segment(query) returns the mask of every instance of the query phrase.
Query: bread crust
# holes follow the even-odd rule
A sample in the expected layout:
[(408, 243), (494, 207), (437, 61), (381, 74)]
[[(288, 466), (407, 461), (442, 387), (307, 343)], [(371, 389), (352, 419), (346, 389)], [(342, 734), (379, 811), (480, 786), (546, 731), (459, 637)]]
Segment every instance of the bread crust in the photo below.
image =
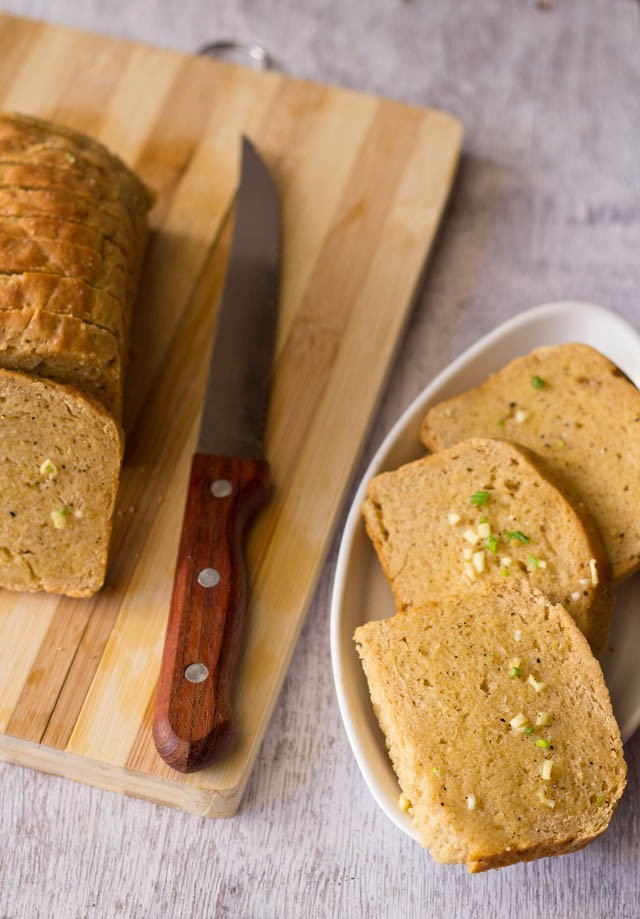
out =
[(79, 278), (70, 278), (44, 272), (24, 272), (20, 274), (0, 274), (0, 311), (43, 311), (71, 316), (108, 331), (116, 337), (123, 357), (126, 351), (125, 327), (122, 304), (110, 293), (93, 287)]

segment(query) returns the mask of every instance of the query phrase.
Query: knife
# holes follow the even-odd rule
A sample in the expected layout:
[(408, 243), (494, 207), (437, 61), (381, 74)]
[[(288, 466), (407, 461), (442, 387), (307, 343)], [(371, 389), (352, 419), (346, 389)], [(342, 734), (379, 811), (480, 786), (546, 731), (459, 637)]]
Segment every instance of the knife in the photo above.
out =
[(235, 736), (230, 694), (241, 635), (247, 590), (243, 552), (244, 538), (251, 519), (267, 500), (269, 489), (269, 467), (263, 455), (262, 439), (269, 393), (277, 312), (280, 253), (280, 218), (277, 192), (269, 171), (250, 141), (243, 137), (241, 175), (237, 199), (235, 227), (215, 335), (196, 452), (193, 456), (154, 714), (153, 737), (159, 755), (173, 768), (184, 773), (202, 769), (228, 750)]

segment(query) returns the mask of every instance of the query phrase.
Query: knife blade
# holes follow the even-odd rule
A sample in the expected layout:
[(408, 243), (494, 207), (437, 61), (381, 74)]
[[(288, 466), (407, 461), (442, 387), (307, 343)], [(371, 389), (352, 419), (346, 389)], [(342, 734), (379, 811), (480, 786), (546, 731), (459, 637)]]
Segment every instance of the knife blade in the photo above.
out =
[(173, 768), (183, 773), (201, 770), (227, 751), (236, 734), (231, 705), (231, 688), (241, 636), (247, 594), (243, 547), (249, 523), (268, 498), (270, 469), (263, 455), (262, 437), (266, 418), (276, 325), (280, 264), (280, 219), (278, 195), (270, 172), (249, 139), (243, 137), (241, 174), (236, 206), (236, 220), (212, 352), (196, 451), (193, 456), (154, 712), (153, 737), (159, 755)]

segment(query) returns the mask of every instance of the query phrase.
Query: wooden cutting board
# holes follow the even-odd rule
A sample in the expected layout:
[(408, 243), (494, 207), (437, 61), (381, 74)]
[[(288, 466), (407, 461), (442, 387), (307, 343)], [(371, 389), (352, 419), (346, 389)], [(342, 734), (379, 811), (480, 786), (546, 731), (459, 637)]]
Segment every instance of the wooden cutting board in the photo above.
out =
[[(98, 137), (130, 163), (159, 194), (135, 324), (127, 394), (127, 448), (116, 514), (107, 585), (93, 600), (0, 592), (0, 758), (207, 816), (230, 816), (236, 811), (265, 731), (324, 558), (341, 503), (400, 336), (456, 171), (462, 136), (461, 123), (444, 113), (104, 37), (0, 15), (0, 107), (48, 116)], [(228, 252), (242, 132), (247, 132), (270, 164), (280, 191), (284, 220), (283, 282), (275, 377), (265, 446), (275, 487), (272, 501), (257, 522), (248, 550), (251, 593), (234, 703), (241, 736), (232, 753), (215, 767), (187, 776), (173, 772), (155, 754), (150, 726), (190, 461), (194, 446), (219, 293)]]

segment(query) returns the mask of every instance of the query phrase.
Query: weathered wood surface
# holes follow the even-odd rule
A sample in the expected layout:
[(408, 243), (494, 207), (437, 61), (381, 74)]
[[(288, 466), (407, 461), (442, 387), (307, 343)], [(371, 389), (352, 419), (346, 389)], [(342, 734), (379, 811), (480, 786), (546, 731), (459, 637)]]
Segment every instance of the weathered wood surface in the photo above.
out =
[[(185, 2), (178, 7), (138, 0), (125, 7), (115, 3), (21, 0), (14, 9), (189, 49), (210, 36), (230, 35), (263, 40), (294, 72), (448, 108), (466, 122), (466, 153), (449, 217), (363, 457), (367, 459), (400, 410), (457, 353), (498, 322), (535, 303), (565, 297), (592, 299), (639, 323), (640, 176), (637, 153), (640, 130), (640, 13), (634, 0), (558, 0), (551, 12), (537, 10), (534, 0), (432, 1), (428, 4), (392, 2), (302, 4), (294, 0), (241, 5), (229, 0)], [(327, 618), (335, 545), (322, 578), (238, 816), (228, 821), (207, 821), (11, 766), (0, 766), (0, 917), (282, 917), (434, 917), (438, 919), (574, 917), (635, 919), (640, 913), (640, 734), (626, 746), (630, 782), (608, 834), (582, 852), (471, 878), (462, 869), (439, 867), (380, 813), (363, 784), (341, 726), (330, 676)], [(0, 58), (0, 69), (18, 66), (20, 48)]]

